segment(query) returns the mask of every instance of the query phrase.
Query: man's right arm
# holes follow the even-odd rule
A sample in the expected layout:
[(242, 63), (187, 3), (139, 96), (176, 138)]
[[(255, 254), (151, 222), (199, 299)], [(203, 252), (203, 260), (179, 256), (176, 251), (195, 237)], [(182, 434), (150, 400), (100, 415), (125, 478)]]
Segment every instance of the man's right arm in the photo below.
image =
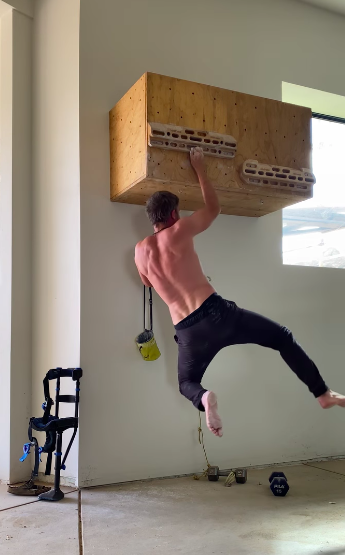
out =
[(147, 287), (152, 287), (152, 285), (148, 279), (142, 272), (140, 268), (141, 264), (140, 263), (140, 243), (138, 243), (135, 248), (135, 256), (134, 258), (135, 262), (138, 272), (143, 284)]
[(204, 207), (198, 210), (188, 217), (181, 220), (178, 224), (181, 230), (194, 236), (204, 231), (210, 226), (220, 213), (220, 206), (217, 194), (212, 184), (207, 175), (203, 152), (199, 146), (191, 150), (191, 163), (198, 177), (205, 205)]

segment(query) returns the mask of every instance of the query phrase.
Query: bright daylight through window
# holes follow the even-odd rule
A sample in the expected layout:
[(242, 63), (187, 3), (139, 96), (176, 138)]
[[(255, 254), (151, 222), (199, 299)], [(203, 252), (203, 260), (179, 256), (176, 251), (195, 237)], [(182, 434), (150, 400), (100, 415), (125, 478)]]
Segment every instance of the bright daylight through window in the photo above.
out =
[(316, 177), (313, 199), (308, 200), (283, 210), (283, 263), (289, 265), (295, 265), (340, 268), (345, 268), (345, 173), (342, 165), (345, 158), (345, 124), (313, 118), (312, 123), (313, 163), (313, 171)]

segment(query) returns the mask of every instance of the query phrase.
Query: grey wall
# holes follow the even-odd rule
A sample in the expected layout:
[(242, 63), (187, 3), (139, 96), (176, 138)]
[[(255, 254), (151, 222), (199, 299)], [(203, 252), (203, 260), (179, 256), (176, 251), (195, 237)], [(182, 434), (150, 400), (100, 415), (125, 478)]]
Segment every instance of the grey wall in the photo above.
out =
[(13, 36), (12, 13), (7, 13), (0, 19), (1, 61), (0, 69), (1, 73), (0, 92), (1, 111), (0, 115), (1, 131), (1, 180), (0, 184), (1, 190), (0, 215), (0, 370), (0, 420), (2, 424), (0, 428), (0, 443), (2, 447), (0, 458), (0, 479), (9, 480), (10, 451), (10, 390), (11, 368), (11, 277), (12, 273), (11, 266), (12, 232), (12, 109), (12, 50), (11, 46)]
[[(85, 373), (82, 395), (80, 458), (80, 484), (86, 485), (199, 471), (205, 465), (197, 437), (198, 413), (177, 391), (176, 348), (167, 308), (155, 297), (156, 336), (163, 355), (155, 364), (143, 363), (135, 349), (134, 338), (142, 326), (141, 300), (142, 288), (133, 263), (133, 250), (136, 242), (151, 232), (142, 207), (112, 204), (109, 197), (108, 111), (146, 70), (281, 100), (282, 80), (345, 95), (345, 77), (342, 71), (345, 42), (345, 19), (303, 4), (281, 0), (213, 0), (177, 0), (170, 2), (163, 0), (103, 0), (99, 2), (84, 0), (81, 4), (80, 72), (81, 220), (81, 361)], [(345, 389), (343, 366), (343, 326), (345, 273), (339, 270), (281, 266), (281, 214), (277, 213), (258, 220), (221, 216), (208, 232), (197, 238), (196, 247), (206, 274), (210, 276), (219, 293), (243, 306), (260, 312), (289, 326), (321, 369), (329, 385), (335, 389)], [(223, 440), (205, 434), (210, 461), (224, 467), (296, 460), (343, 453), (338, 439), (343, 429), (343, 416), (339, 410), (322, 411), (315, 400), (275, 353), (252, 346), (241, 346), (220, 352), (206, 374), (204, 385), (218, 392), (225, 433)]]
[(27, 431), (28, 421), (31, 416), (31, 386), (32, 324), (32, 158), (32, 19), (14, 10), (13, 15), (14, 22), (13, 93), (13, 124), (12, 211), (12, 323), (11, 367), (11, 427), (10, 478), (12, 482), (18, 481), (30, 472), (29, 465), (20, 463), (21, 447), (27, 440)]
[[(80, 211), (79, 164), (79, 0), (37, 0), (35, 4), (33, 56), (34, 63), (33, 82), (33, 243), (33, 356), (32, 384), (34, 413), (40, 414), (43, 397), (42, 381), (48, 369), (58, 367), (78, 367), (80, 363)], [(78, 467), (77, 459), (78, 445), (76, 440), (67, 463), (67, 470), (62, 472), (63, 478), (72, 482), (76, 479)], [(62, 379), (62, 387), (67, 393), (74, 394), (74, 385), (70, 380)], [(71, 415), (71, 405), (61, 405), (61, 415)], [(64, 435), (64, 446), (67, 445), (69, 435), (67, 431)], [(55, 386), (51, 383), (51, 396)]]
[(32, 17), (34, 13), (34, 1), (32, 0), (3, 0), (4, 2), (5, 3), (22, 13), (30, 17)]

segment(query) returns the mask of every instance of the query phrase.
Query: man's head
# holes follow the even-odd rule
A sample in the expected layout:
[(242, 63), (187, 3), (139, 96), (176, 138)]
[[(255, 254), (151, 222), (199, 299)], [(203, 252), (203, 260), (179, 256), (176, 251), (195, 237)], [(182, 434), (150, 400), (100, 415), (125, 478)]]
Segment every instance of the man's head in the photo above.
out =
[(170, 227), (180, 218), (178, 208), (179, 202), (179, 198), (175, 195), (167, 191), (158, 191), (149, 198), (146, 204), (146, 212), (151, 223), (155, 228)]

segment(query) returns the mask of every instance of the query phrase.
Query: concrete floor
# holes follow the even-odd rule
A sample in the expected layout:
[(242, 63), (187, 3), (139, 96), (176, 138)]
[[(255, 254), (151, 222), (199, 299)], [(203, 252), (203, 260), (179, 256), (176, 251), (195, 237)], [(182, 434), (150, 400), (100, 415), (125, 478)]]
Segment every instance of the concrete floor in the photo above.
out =
[(249, 470), (247, 484), (235, 484), (228, 488), (224, 487), (224, 478), (218, 482), (196, 481), (190, 478), (155, 480), (82, 490), (81, 499), (82, 531), (82, 547), (78, 537), (78, 494), (74, 492), (67, 494), (64, 500), (56, 504), (37, 502), (14, 507), (21, 499), (6, 493), (6, 486), (0, 486), (0, 555), (45, 552), (50, 554), (93, 555), (114, 554), (119, 555), (174, 554), (192, 555), (231, 554), (276, 555), (323, 554), (328, 555), (345, 554), (345, 460), (274, 468), (285, 471), (291, 488), (286, 498), (275, 498), (268, 488), (268, 479), (271, 469)]

